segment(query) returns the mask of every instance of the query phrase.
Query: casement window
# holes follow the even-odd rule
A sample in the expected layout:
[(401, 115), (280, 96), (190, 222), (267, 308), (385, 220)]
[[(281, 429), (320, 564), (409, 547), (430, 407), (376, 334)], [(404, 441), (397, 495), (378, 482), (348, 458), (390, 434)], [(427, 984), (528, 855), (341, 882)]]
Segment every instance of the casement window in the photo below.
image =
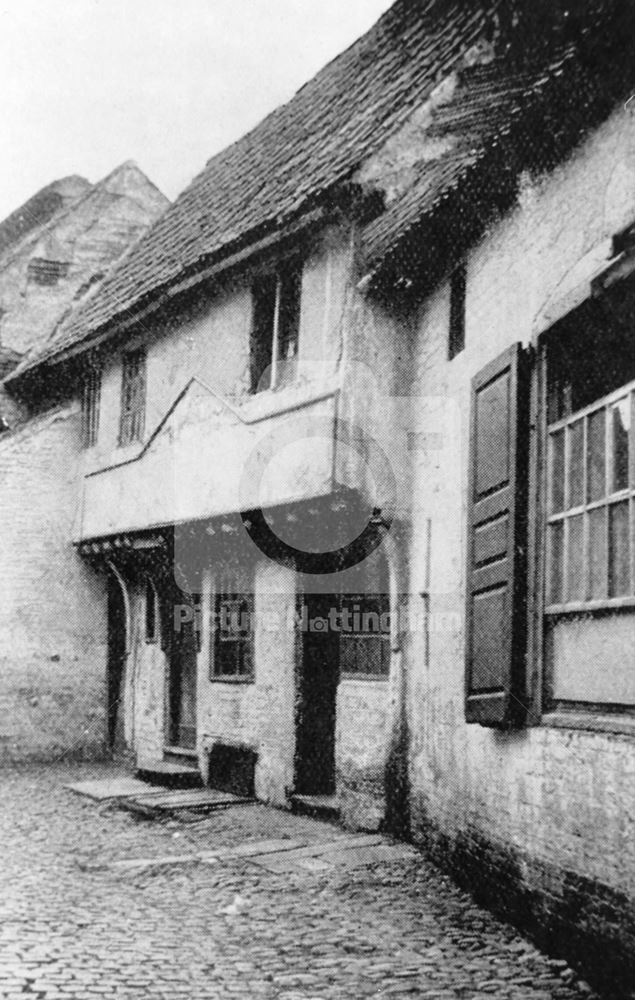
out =
[(145, 588), (145, 641), (150, 644), (158, 642), (160, 632), (159, 623), (159, 598), (157, 589), (153, 581), (150, 577), (146, 577)]
[(631, 325), (632, 295), (619, 287), (603, 298), (587, 303), (547, 335), (544, 352), (546, 368), (546, 430), (544, 592), (546, 706), (555, 708), (572, 706), (630, 708), (635, 704), (635, 672), (632, 666), (632, 650), (635, 646), (635, 362)]
[(136, 350), (124, 353), (122, 363), (122, 385), (119, 442), (121, 447), (142, 439), (144, 430), (145, 418), (146, 374), (146, 353), (144, 347)]
[(345, 584), (340, 599), (340, 617), (339, 644), (340, 672), (343, 677), (375, 679), (385, 678), (389, 675), (390, 661), (390, 603), (388, 563), (383, 550), (381, 545), (355, 565), (342, 573), (342, 577)]
[(297, 373), (302, 273), (301, 265), (288, 263), (284, 268), (259, 278), (253, 286), (253, 319), (251, 339), (251, 388), (254, 393), (270, 389), (280, 388), (293, 382)]
[(99, 418), (101, 387), (101, 370), (90, 365), (85, 373), (82, 388), (82, 407), (81, 411), (82, 419), (82, 444), (84, 448), (93, 447), (97, 442), (99, 430)]
[(390, 612), (389, 595), (385, 593), (377, 594), (345, 594), (342, 599), (340, 642), (340, 667), (342, 676), (376, 678), (388, 677), (390, 660), (390, 630), (389, 626)]
[(465, 348), (466, 297), (467, 274), (465, 262), (461, 262), (454, 270), (450, 279), (450, 305), (448, 351), (448, 357), (450, 361)]
[(215, 598), (214, 621), (214, 632), (211, 650), (210, 679), (214, 680), (249, 681), (253, 679), (253, 634), (254, 630), (253, 613), (253, 595), (238, 592), (234, 580), (221, 580)]
[[(635, 672), (631, 656), (635, 645), (635, 359), (628, 292), (620, 289), (585, 303), (542, 337), (534, 360), (517, 345), (486, 367), (473, 379), (468, 538), (466, 645), (466, 720), (488, 725), (514, 725), (527, 719), (527, 704), (543, 711), (630, 712), (635, 708)], [(529, 465), (529, 376), (533, 381), (535, 444)], [(540, 690), (529, 690), (529, 677), (542, 677)], [(532, 522), (527, 517), (530, 490)], [(528, 645), (529, 627), (536, 641)]]
[(548, 584), (547, 613), (635, 604), (635, 568), (633, 564), (632, 534), (635, 523), (635, 478), (633, 474), (635, 382), (631, 382), (582, 411), (549, 426), (548, 495), (549, 499), (547, 577)]

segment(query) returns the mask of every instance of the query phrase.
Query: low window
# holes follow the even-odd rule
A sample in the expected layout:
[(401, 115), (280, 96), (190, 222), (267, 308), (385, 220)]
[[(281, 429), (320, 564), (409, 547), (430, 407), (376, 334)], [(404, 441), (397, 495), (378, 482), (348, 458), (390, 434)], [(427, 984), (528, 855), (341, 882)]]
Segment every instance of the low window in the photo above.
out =
[(82, 390), (82, 441), (84, 449), (92, 447), (97, 443), (99, 427), (99, 415), (101, 384), (101, 371), (91, 366), (86, 370)]
[(214, 641), (212, 645), (211, 679), (238, 680), (249, 680), (253, 678), (253, 595), (239, 593), (231, 583), (221, 582), (220, 588), (216, 595), (214, 621)]
[(448, 354), (450, 360), (463, 350), (465, 346), (466, 281), (466, 266), (463, 261), (453, 272), (450, 281), (450, 308)]
[(146, 577), (145, 598), (145, 638), (147, 643), (156, 643), (158, 640), (159, 630), (158, 623), (159, 625), (158, 595), (157, 590), (152, 580)]
[(275, 389), (291, 383), (295, 380), (297, 372), (301, 287), (302, 272), (299, 265), (288, 265), (285, 269), (262, 277), (255, 283), (253, 290), (253, 320), (251, 344), (251, 388), (254, 393), (270, 389)]
[(140, 440), (143, 436), (145, 417), (146, 372), (146, 354), (144, 348), (128, 352), (123, 355), (121, 407), (119, 443), (121, 447)]

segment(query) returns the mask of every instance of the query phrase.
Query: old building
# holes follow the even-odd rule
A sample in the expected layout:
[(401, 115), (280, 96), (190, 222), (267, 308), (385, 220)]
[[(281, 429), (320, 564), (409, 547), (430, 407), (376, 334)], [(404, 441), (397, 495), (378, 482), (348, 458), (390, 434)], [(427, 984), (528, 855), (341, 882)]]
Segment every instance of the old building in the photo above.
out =
[(330, 806), (348, 825), (374, 829), (383, 823), (423, 843), (470, 885), (572, 958), (625, 978), (635, 953), (635, 774), (634, 735), (635, 533), (634, 351), (631, 326), (635, 190), (632, 13), (608, 1), (576, 6), (398, 1), (373, 29), (242, 140), (215, 157), (92, 296), (4, 384), (23, 399), (55, 389), (84, 400), (81, 498), (71, 542), (84, 561), (85, 593), (72, 605), (78, 628), (100, 626), (108, 690), (108, 736), (114, 749), (132, 748), (142, 769), (189, 761), (212, 783), (251, 786), (264, 801)]
[[(4, 528), (0, 545), (0, 759), (101, 752), (104, 744), (105, 676), (99, 620), (93, 613), (101, 598), (101, 583), (87, 571), (70, 543), (80, 489), (81, 422), (79, 401), (54, 379), (26, 397), (0, 389), (0, 499)], [(124, 163), (96, 185), (76, 175), (50, 184), (0, 223), (0, 370), (4, 378), (23, 359), (43, 346), (70, 314), (96, 290), (110, 268), (169, 203), (133, 162)]]

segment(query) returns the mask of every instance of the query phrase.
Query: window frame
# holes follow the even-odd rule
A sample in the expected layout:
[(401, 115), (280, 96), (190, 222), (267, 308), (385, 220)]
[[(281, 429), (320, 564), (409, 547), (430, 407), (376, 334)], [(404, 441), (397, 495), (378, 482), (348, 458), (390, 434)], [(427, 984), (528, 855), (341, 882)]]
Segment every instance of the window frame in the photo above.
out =
[[(259, 375), (252, 368), (251, 394), (256, 395), (269, 391), (277, 391), (297, 381), (299, 355), (302, 295), (302, 284), (304, 264), (301, 258), (291, 258), (259, 276), (252, 282), (253, 309), (250, 353), (252, 364), (261, 338), (267, 337), (266, 356), (271, 358), (270, 362)], [(282, 357), (283, 337), (282, 321), (285, 287), (287, 283), (292, 289), (295, 285), (291, 307), (293, 330), (291, 341), (296, 345), (292, 359)], [(274, 284), (273, 294), (274, 298), (270, 329), (264, 331), (258, 328), (258, 297), (263, 294), (262, 287), (268, 282)], [(289, 359), (294, 362), (292, 376), (285, 375), (284, 366)], [(268, 370), (270, 374), (268, 384), (264, 386), (260, 385), (263, 373)]]
[[(548, 616), (554, 616), (635, 607), (635, 379), (568, 416), (547, 425), (546, 498), (548, 507), (546, 513), (547, 534), (552, 536), (551, 526), (563, 522), (562, 589), (565, 600), (551, 602), (546, 595), (544, 613)], [(588, 591), (587, 569), (589, 564), (589, 513), (601, 510), (606, 511), (604, 529), (605, 597), (595, 598), (585, 597), (575, 601), (566, 601), (569, 565), (570, 523), (574, 518), (583, 518), (582, 562), (585, 568), (584, 579)], [(611, 596), (611, 536), (610, 531), (611, 509), (624, 504), (628, 504), (627, 530), (630, 541), (628, 568), (630, 593)], [(631, 484), (618, 490), (612, 489), (610, 480), (614, 469), (614, 451), (611, 440), (611, 414), (615, 411), (616, 405), (624, 399), (628, 401), (627, 407), (630, 421), (627, 476)], [(603, 434), (603, 468), (604, 490), (600, 499), (588, 500), (588, 434), (589, 418), (602, 411), (605, 415)], [(571, 427), (582, 423), (582, 480), (583, 500), (581, 504), (569, 505), (571, 452)], [(563, 505), (560, 511), (550, 511), (553, 495), (552, 440), (560, 433), (564, 439), (563, 464)], [(547, 541), (545, 588), (552, 568), (551, 546)]]
[[(343, 623), (339, 633), (340, 648), (339, 653), (340, 679), (347, 681), (373, 681), (388, 682), (390, 674), (391, 640), (390, 626), (385, 632), (380, 629), (364, 631), (344, 630)], [(385, 667), (381, 672), (375, 672), (363, 671), (355, 669), (347, 669), (344, 665), (344, 650), (346, 642), (357, 643), (358, 641), (369, 642), (373, 641), (384, 645), (380, 658)], [(375, 602), (382, 601), (386, 604), (385, 611), (379, 611), (380, 621), (383, 614), (391, 615), (390, 598), (389, 593), (361, 593), (340, 594), (340, 614), (344, 603), (352, 605), (360, 604), (360, 615), (377, 613), (375, 609), (363, 611), (364, 602), (371, 600)]]
[(93, 447), (98, 443), (99, 433), (102, 373), (100, 366), (89, 364), (85, 370), (82, 382), (81, 409), (81, 435), (82, 449), (87, 450)]
[[(528, 604), (527, 611), (528, 645), (527, 658), (529, 673), (527, 725), (610, 733), (628, 737), (635, 736), (635, 707), (632, 703), (560, 698), (555, 695), (555, 664), (549, 660), (548, 637), (550, 623), (578, 616), (598, 616), (627, 613), (635, 606), (628, 598), (607, 599), (597, 606), (588, 603), (581, 609), (572, 604), (568, 606), (548, 604), (548, 528), (550, 512), (549, 461), (549, 432), (558, 425), (576, 421), (591, 411), (606, 405), (608, 400), (623, 397), (633, 379), (567, 416), (549, 421), (550, 400), (549, 385), (549, 354), (555, 339), (561, 335), (563, 324), (568, 324), (587, 304), (587, 299), (581, 307), (567, 314), (535, 338), (535, 360), (531, 378), (529, 487), (528, 506)], [(632, 535), (632, 544), (635, 551), (635, 539)]]
[[(214, 612), (212, 622), (209, 653), (209, 668), (208, 675), (210, 682), (241, 684), (255, 683), (254, 643), (254, 603), (253, 594), (245, 593), (239, 590), (232, 581), (229, 585), (217, 585), (213, 595)], [(224, 669), (219, 652), (222, 642), (220, 626), (220, 604), (230, 602), (247, 606), (240, 612), (241, 616), (245, 611), (249, 616), (249, 631), (242, 637), (224, 642), (234, 644), (234, 654), (242, 664), (248, 660), (248, 667), (246, 671), (237, 670), (229, 672)]]
[[(121, 380), (119, 432), (118, 441), (119, 447), (125, 447), (143, 440), (145, 428), (146, 395), (147, 385), (147, 352), (145, 347), (141, 346), (123, 352), (121, 360), (122, 371)], [(131, 374), (132, 364), (136, 361), (138, 366), (136, 371)]]

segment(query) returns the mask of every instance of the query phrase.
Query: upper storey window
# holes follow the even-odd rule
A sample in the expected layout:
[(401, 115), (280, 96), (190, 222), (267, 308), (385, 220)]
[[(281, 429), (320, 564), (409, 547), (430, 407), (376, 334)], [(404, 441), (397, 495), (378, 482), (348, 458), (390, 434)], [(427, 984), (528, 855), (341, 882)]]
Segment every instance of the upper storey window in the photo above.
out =
[(136, 350), (127, 352), (123, 355), (121, 407), (119, 442), (121, 447), (142, 439), (144, 430), (145, 416), (146, 376), (146, 353), (144, 347)]
[(91, 448), (97, 443), (99, 426), (99, 415), (101, 384), (101, 373), (99, 369), (93, 366), (89, 366), (85, 374), (82, 389), (82, 443), (84, 448)]
[(254, 305), (251, 341), (251, 389), (254, 393), (287, 385), (295, 380), (297, 369), (302, 271), (300, 265), (296, 262), (258, 279), (253, 286), (253, 301)]
[(44, 286), (50, 286), (54, 285), (67, 276), (69, 268), (69, 263), (61, 260), (51, 260), (39, 257), (33, 257), (28, 264), (28, 279), (36, 284)]

